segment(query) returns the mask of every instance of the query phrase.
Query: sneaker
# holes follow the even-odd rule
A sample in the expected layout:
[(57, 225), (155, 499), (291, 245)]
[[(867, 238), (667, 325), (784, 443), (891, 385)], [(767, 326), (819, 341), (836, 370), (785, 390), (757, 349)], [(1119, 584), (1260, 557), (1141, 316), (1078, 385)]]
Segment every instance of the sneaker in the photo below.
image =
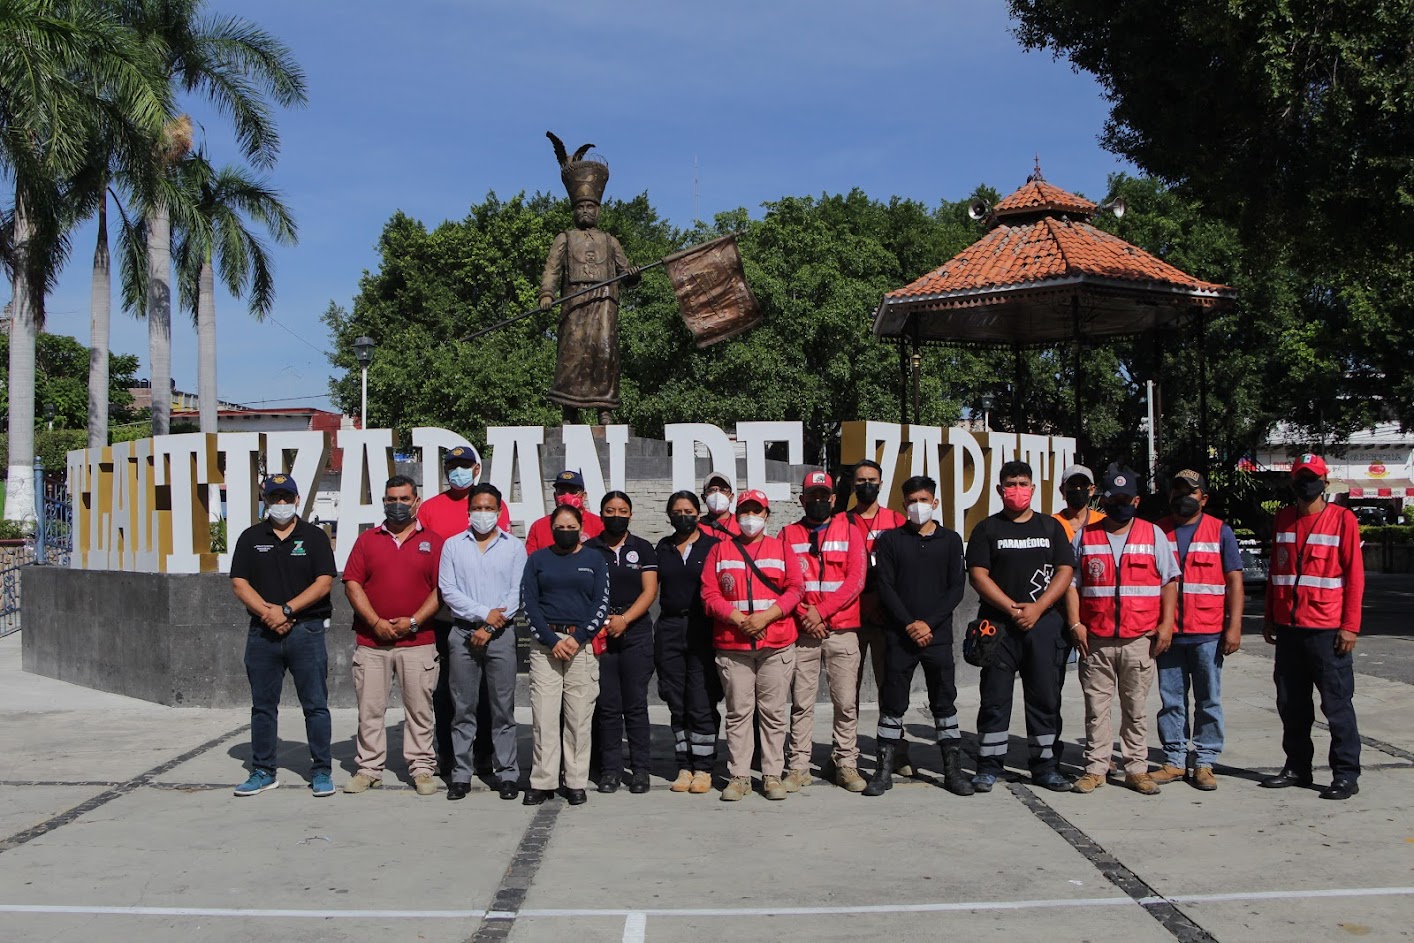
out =
[(331, 775), (328, 773), (317, 773), (312, 777), (311, 786), (312, 793), (316, 797), (325, 797), (333, 795), (335, 790)]
[(1127, 787), (1143, 795), (1155, 795), (1159, 793), (1160, 789), (1148, 772), (1134, 774), (1126, 774), (1124, 781)]
[(1217, 780), (1212, 768), (1205, 766), (1200, 766), (1195, 769), (1194, 776), (1192, 782), (1193, 786), (1198, 789), (1204, 791), (1214, 791), (1217, 787)]
[(751, 793), (751, 780), (747, 777), (734, 777), (728, 782), (727, 786), (723, 789), (720, 797), (721, 801), (739, 801)]
[(812, 775), (808, 769), (791, 769), (782, 781), (787, 793), (794, 793), (809, 785), (814, 781)]
[(1090, 773), (1085, 773), (1072, 784), (1072, 792), (1088, 794), (1106, 785), (1106, 777), (1101, 775)]
[(979, 793), (986, 793), (992, 791), (997, 779), (996, 775), (989, 773), (979, 773), (973, 776), (971, 781), (975, 791)]
[(763, 776), (763, 794), (766, 799), (776, 801), (782, 800), (786, 798), (790, 791), (778, 776)]
[(437, 786), (434, 778), (431, 773), (424, 772), (414, 776), (413, 782), (416, 793), (421, 796), (434, 795), (437, 791)]
[(348, 794), (358, 794), (374, 788), (381, 788), (382, 784), (381, 777), (376, 778), (360, 772), (350, 779), (342, 791)]
[(861, 776), (855, 767), (838, 767), (836, 772), (835, 780), (837, 785), (852, 793), (858, 793), (863, 792), (867, 785), (867, 781)]
[(250, 796), (279, 787), (279, 783), (272, 772), (257, 769), (253, 771), (246, 781), (235, 788), (234, 795), (240, 797)]
[(699, 771), (691, 774), (691, 782), (688, 788), (689, 794), (704, 794), (710, 791), (712, 787), (712, 777), (710, 773), (705, 771)]
[(1032, 776), (1032, 783), (1054, 792), (1068, 792), (1073, 790), (1073, 782), (1058, 772), (1050, 771)]
[(1151, 773), (1151, 779), (1156, 783), (1161, 785), (1176, 781), (1183, 780), (1186, 776), (1186, 770), (1182, 767), (1170, 763), (1166, 763), (1157, 770)]
[(680, 793), (689, 791), (693, 781), (693, 774), (690, 770), (680, 769), (676, 777), (669, 787), (670, 791)]

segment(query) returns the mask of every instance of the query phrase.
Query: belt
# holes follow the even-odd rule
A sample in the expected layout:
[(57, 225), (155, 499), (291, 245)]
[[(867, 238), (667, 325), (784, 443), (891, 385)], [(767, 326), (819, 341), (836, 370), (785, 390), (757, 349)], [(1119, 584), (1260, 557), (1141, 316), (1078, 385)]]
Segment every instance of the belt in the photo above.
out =
[(682, 610), (684, 611), (670, 612), (660, 612), (660, 618), (685, 618), (691, 615), (692, 610)]
[(577, 630), (578, 626), (573, 624), (567, 624), (547, 623), (547, 627), (552, 631), (562, 634), (571, 635)]
[(611, 607), (607, 610), (609, 615), (623, 615), (628, 609), (621, 607)]

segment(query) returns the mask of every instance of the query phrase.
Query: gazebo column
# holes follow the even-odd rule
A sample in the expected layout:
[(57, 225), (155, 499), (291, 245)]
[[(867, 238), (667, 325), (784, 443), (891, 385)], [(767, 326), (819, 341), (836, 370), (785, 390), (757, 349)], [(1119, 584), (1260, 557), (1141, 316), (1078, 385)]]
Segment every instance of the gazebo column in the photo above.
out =
[(1079, 299), (1078, 294), (1073, 294), (1071, 304), (1073, 338), (1074, 380), (1073, 386), (1074, 400), (1074, 433), (1076, 441), (1076, 453), (1077, 461), (1084, 461), (1083, 446), (1082, 387), (1083, 383), (1083, 367)]
[(920, 330), (918, 314), (911, 317), (910, 328), (912, 380), (913, 417), (914, 423), (921, 422), (921, 375)]
[(1024, 433), (1029, 431), (1029, 425), (1026, 421), (1024, 406), (1026, 395), (1025, 383), (1026, 379), (1026, 373), (1022, 345), (1018, 342), (1013, 344), (1014, 370), (1014, 392), (1012, 400), (1012, 412), (1013, 428), (1016, 432)]
[(1198, 344), (1200, 373), (1199, 384), (1200, 442), (1201, 455), (1200, 467), (1205, 477), (1209, 471), (1209, 438), (1208, 383), (1206, 337), (1206, 324), (1205, 309), (1200, 306), (1197, 311)]
[(897, 342), (899, 357), (899, 394), (900, 424), (907, 425), (909, 421), (908, 412), (908, 355), (904, 340), (901, 336)]

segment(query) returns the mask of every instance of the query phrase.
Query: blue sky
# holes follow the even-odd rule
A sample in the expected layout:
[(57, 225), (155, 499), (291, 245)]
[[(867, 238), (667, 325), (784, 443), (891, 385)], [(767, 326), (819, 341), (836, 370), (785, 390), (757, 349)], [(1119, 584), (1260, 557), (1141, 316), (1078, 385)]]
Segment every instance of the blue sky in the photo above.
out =
[[(878, 0), (872, 3), (719, 0), (715, 3), (514, 0), (414, 0), (410, 2), (213, 0), (212, 9), (247, 16), (288, 42), (309, 76), (310, 105), (280, 116), (283, 155), (269, 177), (298, 217), (299, 246), (276, 249), (277, 297), (272, 319), (258, 325), (236, 299), (218, 296), (221, 398), (251, 405), (327, 405), (327, 335), (318, 318), (331, 299), (350, 306), (362, 273), (378, 264), (373, 246), (385, 221), (400, 209), (430, 224), (460, 217), (487, 194), (559, 189), (558, 175), (544, 131), (553, 129), (571, 148), (592, 140), (612, 167), (609, 195), (627, 197), (646, 190), (657, 209), (676, 225), (689, 225), (694, 217), (693, 171), (698, 161), (701, 217), (787, 195), (846, 191), (856, 185), (877, 199), (896, 194), (929, 202), (960, 198), (984, 181), (1005, 192), (1023, 183), (1038, 152), (1048, 181), (1100, 197), (1109, 172), (1132, 169), (1097, 144), (1107, 110), (1098, 85), (1047, 55), (1021, 51), (1000, 0)], [(73, 259), (49, 305), (49, 330), (88, 339), (92, 229), (79, 234)], [(213, 161), (238, 160), (221, 118), (196, 101), (188, 105)], [(180, 389), (196, 390), (194, 329), (174, 315), (173, 375)], [(147, 375), (146, 324), (115, 311), (111, 348), (139, 355)]]

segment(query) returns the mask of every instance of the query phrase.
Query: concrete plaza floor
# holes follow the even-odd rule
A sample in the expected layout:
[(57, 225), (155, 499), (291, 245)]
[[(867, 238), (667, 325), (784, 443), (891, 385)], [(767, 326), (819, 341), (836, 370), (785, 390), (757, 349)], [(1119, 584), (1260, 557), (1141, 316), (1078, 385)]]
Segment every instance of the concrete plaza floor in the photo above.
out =
[[(820, 782), (780, 804), (754, 795), (735, 805), (666, 790), (670, 752), (665, 717), (654, 707), (656, 766), (652, 792), (592, 797), (576, 809), (557, 799), (537, 809), (501, 801), (483, 786), (459, 804), (414, 794), (396, 757), (382, 791), (315, 800), (306, 787), (307, 760), (299, 711), (282, 711), (281, 789), (245, 800), (230, 795), (248, 756), (246, 712), (166, 708), (84, 689), (20, 672), (18, 637), (0, 641), (0, 941), (470, 941), (673, 941), (763, 936), (773, 940), (851, 940), (874, 934), (889, 940), (1006, 939), (1165, 941), (1408, 939), (1414, 930), (1414, 686), (1362, 673), (1356, 684), (1366, 767), (1359, 795), (1346, 803), (1321, 802), (1313, 790), (1262, 791), (1255, 779), (1282, 764), (1268, 657), (1240, 652), (1225, 667), (1228, 744), (1214, 794), (1178, 783), (1147, 799), (1113, 784), (1091, 795), (1054, 794), (1018, 781), (974, 798), (956, 798), (937, 787), (938, 753), (925, 742), (932, 721), (917, 707), (908, 717), (920, 777), (870, 800)], [(352, 774), (353, 711), (334, 712), (336, 784)], [(1078, 761), (1083, 713), (1073, 676), (1066, 688), (1067, 761)], [(965, 730), (975, 727), (976, 688), (965, 684), (959, 704)], [(1025, 768), (1019, 695), (1010, 763)], [(876, 712), (862, 717), (863, 749), (871, 753)], [(391, 711), (390, 754), (398, 756), (401, 714)], [(821, 705), (816, 738), (828, 737), (828, 705)]]

